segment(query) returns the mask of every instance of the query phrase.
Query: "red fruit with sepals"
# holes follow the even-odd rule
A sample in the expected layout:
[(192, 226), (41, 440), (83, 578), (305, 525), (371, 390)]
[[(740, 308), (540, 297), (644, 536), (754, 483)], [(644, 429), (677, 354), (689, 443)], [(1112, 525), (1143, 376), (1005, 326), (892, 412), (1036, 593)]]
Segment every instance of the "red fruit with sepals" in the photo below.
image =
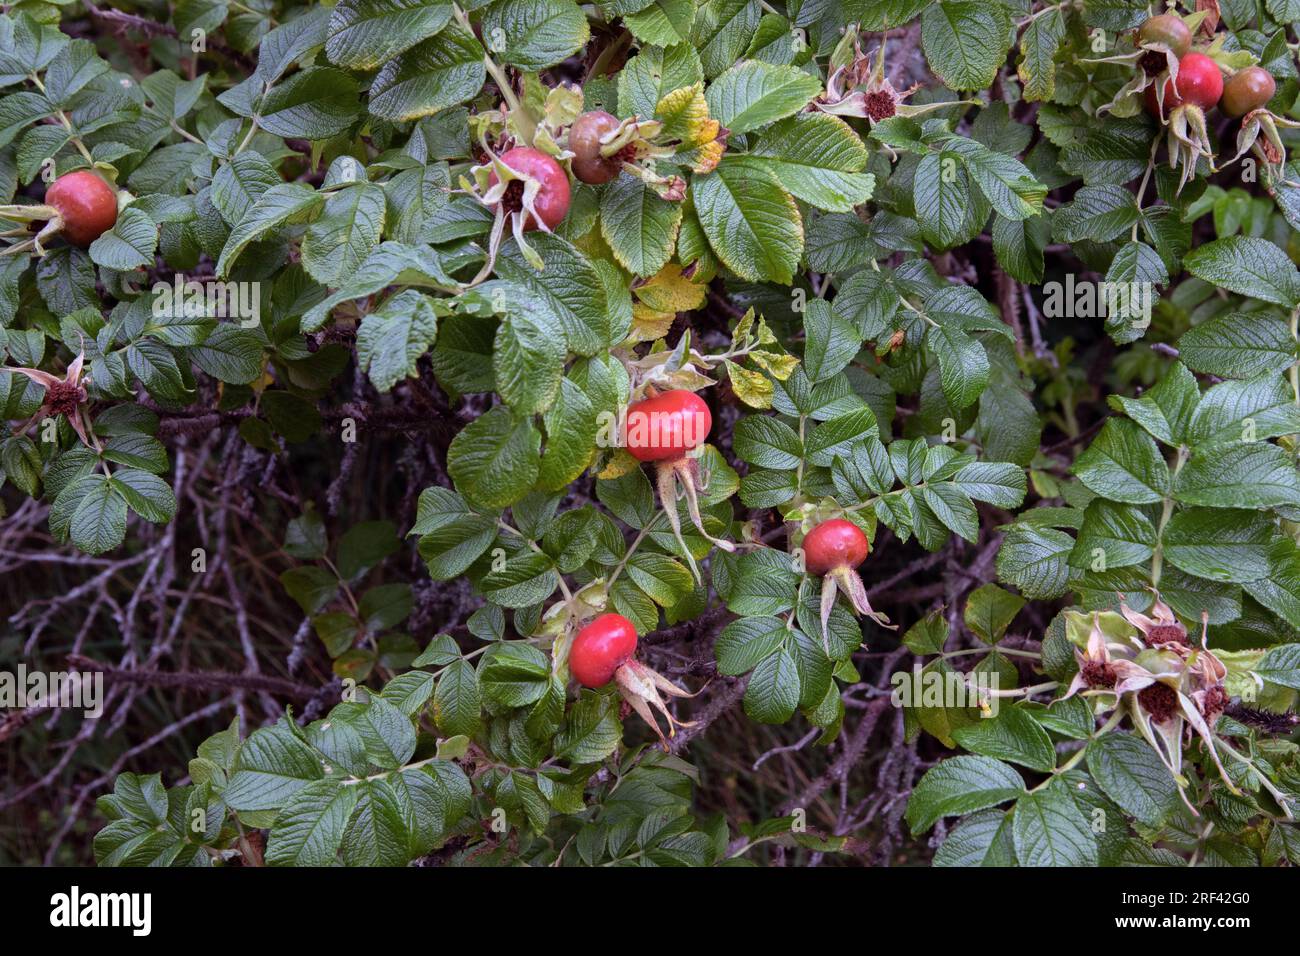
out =
[(78, 170), (59, 177), (47, 190), (44, 203), (58, 211), (62, 224), (58, 230), (71, 244), (87, 249), (100, 235), (114, 227), (118, 214), (117, 193), (102, 177), (88, 170)]
[[(522, 230), (529, 231), (539, 228), (538, 219), (549, 229), (556, 229), (566, 216), (570, 206), (571, 194), (569, 180), (563, 169), (555, 159), (531, 147), (514, 147), (498, 157), (502, 163), (517, 173), (538, 181), (540, 187), (533, 201), (533, 214), (528, 215)], [(503, 209), (508, 213), (522, 214), (525, 186), (523, 179), (509, 183), (501, 201)], [(489, 188), (500, 181), (494, 169), (489, 176)]]
[(824, 577), (821, 598), (821, 616), (823, 642), (829, 652), (829, 620), (838, 593), (843, 592), (856, 612), (869, 617), (883, 627), (894, 628), (887, 616), (875, 611), (870, 604), (863, 581), (855, 570), (868, 556), (870, 548), (866, 535), (853, 522), (840, 518), (822, 521), (805, 535), (801, 545), (804, 556), (804, 565), (808, 573)]
[(689, 452), (703, 445), (712, 426), (712, 416), (707, 404), (695, 393), (684, 390), (670, 390), (636, 402), (629, 406), (626, 420), (627, 446), (632, 455), (643, 462), (679, 459)]
[[(1174, 108), (1185, 105), (1194, 105), (1206, 111), (1217, 105), (1223, 93), (1224, 84), (1222, 74), (1213, 59), (1201, 53), (1190, 53), (1180, 59), (1177, 81), (1166, 79), (1164, 86), (1164, 108), (1166, 116)], [(1160, 111), (1156, 93), (1157, 86), (1153, 84), (1145, 89), (1144, 99), (1147, 110), (1153, 115), (1159, 117)]]
[(595, 688), (604, 686), (612, 680), (617, 669), (633, 657), (637, 646), (636, 629), (627, 618), (615, 613), (606, 613), (596, 618), (584, 627), (575, 638), (569, 653), (569, 668), (575, 679), (584, 687)]
[(818, 525), (805, 536), (802, 546), (805, 554), (805, 565), (810, 573), (821, 576), (839, 568), (855, 569), (867, 558), (870, 549), (868, 541), (864, 533), (853, 523), (844, 519), (831, 519)]
[(668, 709), (661, 695), (690, 698), (694, 696), (634, 658), (638, 638), (634, 626), (627, 618), (615, 613), (606, 613), (597, 617), (580, 630), (570, 646), (568, 661), (570, 673), (581, 686), (598, 689), (613, 681), (622, 696), (637, 714), (651, 726), (662, 743), (666, 740), (650, 708), (658, 709), (669, 725), (669, 736), (675, 735), (676, 727), (693, 725), (676, 719)]

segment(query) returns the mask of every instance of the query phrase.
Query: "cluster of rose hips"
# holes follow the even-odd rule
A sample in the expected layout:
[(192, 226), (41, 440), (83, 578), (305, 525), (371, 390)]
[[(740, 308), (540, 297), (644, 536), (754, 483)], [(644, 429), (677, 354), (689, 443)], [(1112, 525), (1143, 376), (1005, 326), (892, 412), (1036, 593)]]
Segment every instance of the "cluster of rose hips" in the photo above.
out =
[[(1177, 81), (1166, 79), (1163, 92), (1163, 105), (1167, 111), (1189, 102), (1206, 111), (1217, 106), (1229, 117), (1239, 118), (1266, 105), (1276, 92), (1275, 80), (1268, 71), (1258, 66), (1250, 66), (1233, 74), (1225, 83), (1218, 65), (1209, 56), (1191, 51), (1192, 33), (1180, 16), (1170, 13), (1151, 17), (1138, 28), (1138, 43), (1147, 52), (1140, 61), (1144, 71), (1157, 76), (1166, 71), (1166, 61), (1160, 54), (1166, 47), (1177, 59)], [(1145, 90), (1145, 103), (1152, 115), (1164, 119), (1157, 93), (1158, 86), (1153, 84)]]
[[(657, 466), (660, 502), (688, 561), (694, 562), (682, 537), (676, 502), (679, 487), (697, 531), (727, 551), (735, 550), (733, 543), (709, 536), (702, 523), (697, 497), (701, 479), (698, 452), (713, 424), (708, 405), (695, 393), (680, 389), (657, 393), (651, 389), (647, 397), (628, 406), (626, 448), (639, 461)], [(619, 614), (607, 613), (596, 618), (579, 631), (569, 649), (568, 661), (571, 674), (582, 686), (594, 688), (613, 682), (632, 708), (664, 739), (650, 708), (658, 710), (668, 720), (670, 735), (683, 724), (672, 716), (660, 695), (686, 697), (693, 696), (634, 658), (637, 642), (634, 624)], [(802, 537), (801, 549), (805, 571), (824, 578), (821, 611), (824, 643), (828, 620), (838, 593), (843, 593), (855, 610), (887, 626), (887, 618), (871, 609), (864, 584), (855, 569), (865, 561), (871, 548), (864, 532), (854, 523), (841, 517), (819, 522)]]
[(1266, 69), (1253, 65), (1232, 73), (1225, 82), (1220, 65), (1210, 56), (1192, 50), (1192, 31), (1178, 14), (1166, 13), (1148, 18), (1136, 31), (1138, 75), (1128, 89), (1141, 90), (1146, 110), (1169, 128), (1169, 166), (1183, 166), (1181, 186), (1193, 177), (1198, 162), (1203, 156), (1213, 168), (1214, 157), (1204, 114), (1217, 106), (1229, 118), (1244, 118), (1238, 141), (1238, 158), (1253, 146), (1270, 169), (1280, 170), (1285, 154), (1276, 131), (1278, 120), (1264, 108), (1276, 92), (1276, 81)]

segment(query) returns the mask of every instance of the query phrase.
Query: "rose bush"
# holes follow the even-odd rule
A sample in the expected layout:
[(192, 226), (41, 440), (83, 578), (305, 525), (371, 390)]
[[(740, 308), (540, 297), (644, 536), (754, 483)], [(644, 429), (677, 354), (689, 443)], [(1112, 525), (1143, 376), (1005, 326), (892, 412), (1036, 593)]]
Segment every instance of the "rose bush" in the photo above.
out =
[[(288, 677), (311, 655), (332, 672), (325, 708), (228, 714), (186, 767), (114, 763), (93, 850), (101, 865), (508, 863), (677, 864), (932, 856), (937, 865), (1300, 864), (1300, 767), (1293, 718), (1300, 681), (1300, 243), (1300, 171), (1287, 157), (1297, 93), (1296, 4), (886, 0), (771, 4), (757, 0), (337, 0), (142, 0), (114, 5), (23, 0), (0, 17), (0, 347), (4, 501), (48, 521), (48, 542), (107, 560), (142, 547), (151, 567), (219, 546), (221, 558), (194, 575), (225, 575), (248, 680), (260, 671), (239, 568), (264, 566), (213, 530), (179, 463), (211, 432), (233, 440), (218, 493), (244, 488), (243, 519), (270, 529), (284, 607), (302, 612)], [(741, 791), (773, 757), (820, 760), (772, 801), (708, 816), (693, 786), (736, 767)], [(70, 177), (90, 177), (116, 198), (92, 231), (42, 230)], [(140, 683), (187, 664), (159, 631), (128, 646), (117, 679)], [(737, 713), (769, 735), (762, 754), (729, 754), (708, 727)]]

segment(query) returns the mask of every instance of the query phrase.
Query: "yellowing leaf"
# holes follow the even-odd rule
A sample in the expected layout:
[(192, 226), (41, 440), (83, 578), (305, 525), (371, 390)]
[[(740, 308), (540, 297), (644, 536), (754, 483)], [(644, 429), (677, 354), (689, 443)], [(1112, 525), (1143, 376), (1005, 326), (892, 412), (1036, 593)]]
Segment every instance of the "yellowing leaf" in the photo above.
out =
[(633, 303), (633, 324), (625, 344), (633, 344), (657, 339), (666, 335), (676, 316), (676, 312), (662, 312), (652, 309), (641, 303)]
[(672, 312), (691, 311), (699, 308), (703, 305), (707, 295), (706, 287), (683, 277), (681, 264), (670, 262), (644, 284), (635, 289), (636, 297), (649, 309), (660, 312)]
[(679, 141), (684, 148), (695, 147), (716, 140), (721, 130), (720, 124), (709, 116), (709, 108), (703, 92), (703, 85), (699, 83), (670, 92), (662, 97), (656, 107), (656, 116), (663, 122), (662, 139)]
[(799, 358), (793, 355), (756, 350), (750, 353), (750, 357), (758, 364), (779, 380), (785, 381), (799, 364)]
[(596, 476), (601, 479), (614, 479), (629, 473), (637, 468), (640, 463), (632, 454), (625, 449), (620, 448), (614, 450), (609, 460)]
[(771, 407), (774, 385), (766, 376), (759, 372), (746, 369), (728, 360), (726, 366), (735, 393), (748, 405), (755, 408), (764, 409)]

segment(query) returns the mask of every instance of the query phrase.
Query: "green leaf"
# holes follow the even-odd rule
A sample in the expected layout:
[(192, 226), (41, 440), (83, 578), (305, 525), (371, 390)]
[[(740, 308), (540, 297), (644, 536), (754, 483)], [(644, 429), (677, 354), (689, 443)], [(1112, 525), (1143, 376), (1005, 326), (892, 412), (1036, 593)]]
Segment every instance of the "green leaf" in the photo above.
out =
[(1027, 490), (1025, 474), (1021, 468), (1002, 462), (974, 462), (960, 467), (952, 478), (952, 482), (971, 498), (990, 503), (1002, 508), (1016, 508), (1022, 504)]
[(1011, 818), (1005, 811), (990, 810), (979, 812), (966, 817), (951, 831), (935, 854), (932, 865), (938, 867), (1009, 866), (1014, 865), (1014, 851), (1011, 839)]
[(498, 0), (485, 11), (482, 21), (483, 35), (492, 53), (501, 55), (505, 61), (525, 70), (536, 71), (559, 63), (584, 46), (590, 38), (590, 32), (585, 15), (573, 0)]
[(1068, 792), (1063, 789), (1050, 788), (1026, 794), (1019, 799), (1014, 812), (1012, 830), (1017, 860), (1023, 866), (1095, 866), (1097, 862), (1097, 841), (1081, 811)]
[(121, 211), (113, 228), (96, 238), (88, 250), (92, 261), (103, 267), (125, 272), (152, 265), (158, 237), (158, 227), (148, 215), (131, 206)]
[(964, 748), (980, 755), (1016, 763), (1044, 773), (1051, 772), (1055, 766), (1055, 751), (1046, 731), (1026, 712), (1015, 707), (1005, 706), (1000, 708), (995, 717), (979, 719), (968, 725), (955, 728), (952, 733), (955, 740)]
[(355, 80), (344, 72), (328, 67), (311, 67), (272, 87), (263, 98), (258, 110), (257, 122), (266, 131), (285, 138), (298, 137), (313, 140), (324, 140), (346, 131), (361, 113), (357, 97), (358, 90)]
[(357, 330), (356, 346), (359, 365), (380, 392), (388, 392), (400, 380), (418, 376), (417, 362), (428, 351), (437, 334), (438, 314), (429, 298), (414, 290), (407, 290), (386, 301), (379, 309), (364, 316)]
[(1122, 396), (1110, 396), (1109, 403), (1127, 414), (1152, 436), (1168, 445), (1179, 445), (1185, 442), (1201, 397), (1196, 379), (1184, 365), (1176, 362), (1163, 378), (1137, 400)]
[(481, 700), (478, 676), (473, 667), (465, 660), (457, 660), (448, 666), (438, 681), (433, 700), (433, 715), (439, 729), (444, 735), (451, 736), (461, 734), (470, 735), (477, 729), (480, 718)]
[(788, 720), (799, 705), (801, 687), (799, 672), (794, 658), (786, 648), (782, 647), (776, 652), (762, 659), (753, 669), (743, 700), (745, 712), (750, 719), (760, 723), (779, 724)]
[(302, 740), (296, 727), (282, 719), (273, 726), (254, 731), (241, 746), (225, 791), (222, 796), (227, 805), (238, 811), (278, 810), (310, 783), (324, 776), (321, 755)]
[(746, 159), (769, 170), (786, 190), (802, 201), (828, 211), (848, 212), (871, 197), (876, 179), (866, 169), (868, 154), (860, 139), (845, 122), (829, 114), (818, 112), (804, 112), (780, 121), (763, 132)]
[(907, 805), (906, 817), (913, 836), (928, 831), (941, 817), (961, 815), (988, 808), (1022, 796), (1025, 792), (1023, 781), (1018, 772), (1001, 761), (982, 756), (957, 756), (944, 760), (926, 772), (913, 790)]
[(1056, 74), (1055, 58), (1065, 36), (1065, 21), (1060, 9), (1049, 8), (1040, 14), (1032, 18), (1021, 36), (1020, 45), (1020, 57), (1017, 72), (1022, 84), (1024, 99), (1028, 101), (1051, 101), (1054, 95)]
[(417, 43), (434, 35), (450, 22), (452, 5), (446, 0), (340, 0), (329, 19), (325, 49), (329, 60), (342, 68), (372, 71)]
[(101, 475), (92, 475), (81, 479), (63, 490), (59, 496), (60, 500), (67, 496), (69, 503), (75, 508), (71, 512), (69, 530), (73, 543), (87, 554), (96, 555), (112, 550), (122, 543), (126, 531), (127, 502), (119, 489), (107, 478)]
[(1229, 378), (1248, 378), (1288, 369), (1297, 362), (1297, 344), (1290, 332), (1285, 320), (1266, 313), (1241, 313), (1233, 312), (1213, 317), (1185, 332), (1178, 342), (1180, 360), (1194, 371)]
[(540, 273), (526, 261), (513, 241), (505, 247), (497, 263), (496, 275), (528, 290), (527, 294), (545, 304), (560, 320), (564, 328), (570, 350), (588, 356), (615, 345), (625, 337), (630, 326), (631, 308), (625, 315), (620, 315), (599, 272), (587, 256), (570, 243), (556, 236), (533, 233), (528, 241), (543, 260), (544, 267)]
[(1006, 8), (999, 5), (982, 3), (971, 0), (944, 0), (926, 8), (922, 18), (922, 43), (926, 59), (934, 72), (949, 87), (956, 90), (983, 89), (991, 84), (999, 66), (1005, 61), (1010, 45), (1010, 23)]
[[(171, 487), (159, 477), (146, 471), (130, 468), (116, 470), (110, 479), (112, 490), (125, 501), (132, 511), (152, 523), (167, 523), (176, 515), (177, 503)], [(74, 541), (77, 523), (74, 515)]]
[(690, 37), (690, 44), (697, 49), (706, 77), (713, 78), (737, 62), (747, 47), (759, 23), (761, 12), (759, 4), (753, 0), (700, 0)]
[(986, 643), (995, 643), (1000, 640), (1016, 616), (1026, 603), (1024, 599), (990, 583), (983, 585), (971, 593), (964, 612), (964, 619), (967, 627)]
[(1008, 219), (1020, 220), (1042, 213), (1047, 187), (1036, 179), (1025, 166), (1013, 157), (991, 149), (977, 141), (953, 134), (943, 140), (943, 149), (959, 155), (972, 178), (998, 213)]
[(1289, 309), (1300, 305), (1300, 273), (1282, 249), (1266, 239), (1238, 235), (1216, 240), (1195, 249), (1184, 258), (1184, 267), (1194, 275), (1226, 290), (1283, 306)]
[(1080, 187), (1071, 202), (1059, 208), (1053, 216), (1054, 235), (1061, 241), (1072, 242), (1089, 239), (1101, 242), (1114, 239), (1137, 222), (1140, 216), (1133, 194), (1117, 184)]
[(338, 582), (334, 576), (322, 568), (314, 566), (302, 566), (287, 570), (280, 575), (280, 581), (288, 593), (300, 606), (305, 614), (315, 614), (333, 599), (337, 592)]
[(217, 267), (217, 274), (225, 278), (236, 259), (250, 244), (281, 225), (307, 221), (317, 213), (324, 199), (314, 189), (297, 183), (280, 183), (266, 190), (231, 231), (221, 252)]
[(1162, 501), (1169, 488), (1168, 466), (1154, 441), (1130, 421), (1113, 418), (1107, 421), (1100, 434), (1076, 461), (1072, 470), (1086, 487), (1095, 493), (1111, 500), (1134, 504), (1147, 504)]
[(385, 778), (365, 781), (356, 786), (359, 791), (357, 807), (345, 832), (342, 845), (343, 861), (346, 866), (403, 866), (410, 858), (411, 831), (414, 822), (398, 794), (395, 782)]
[(230, 384), (248, 384), (254, 381), (261, 375), (265, 357), (260, 336), (253, 329), (246, 329), (230, 323), (218, 324), (200, 345), (190, 349), (189, 354), (195, 365), (218, 380)]
[(623, 17), (624, 25), (644, 44), (671, 46), (682, 43), (688, 39), (696, 14), (695, 0), (654, 0), (647, 7)]
[(1150, 519), (1139, 508), (1115, 503), (1102, 498), (1095, 498), (1086, 508), (1075, 546), (1069, 557), (1070, 566), (1081, 568), (1090, 568), (1101, 571), (1140, 564), (1151, 558), (1156, 542), (1156, 530)]
[(376, 116), (395, 121), (406, 121), (430, 115), (468, 100), (479, 92), (485, 80), (484, 51), (473, 34), (458, 24), (450, 24), (430, 39), (423, 41), (386, 63), (372, 82), (369, 93), (369, 110)]
[(484, 656), (479, 671), (479, 679), (483, 694), (488, 700), (503, 706), (518, 707), (533, 703), (546, 692), (550, 669), (549, 659), (538, 648), (516, 643), (493, 645)]
[(564, 488), (584, 471), (591, 459), (599, 427), (595, 409), (587, 395), (567, 377), (561, 383), (560, 396), (544, 414), (546, 442), (539, 469), (539, 487), (545, 490), (559, 490)]
[(1163, 538), (1165, 555), (1173, 566), (1196, 576), (1224, 582), (1249, 582), (1267, 576), (1271, 570), (1270, 547), (1278, 534), (1273, 522), (1257, 512), (1211, 508), (1191, 508), (1175, 514), (1165, 529)]
[(1253, 671), (1268, 682), (1296, 690), (1300, 690), (1300, 644), (1291, 643), (1270, 648)]
[(666, 608), (672, 607), (693, 590), (694, 582), (690, 571), (683, 565), (670, 557), (638, 549), (629, 560), (626, 566), (626, 572), (634, 583), (644, 591), (659, 605)]
[(400, 544), (394, 524), (386, 520), (362, 522), (352, 526), (340, 539), (337, 551), (337, 569), (344, 582), (353, 580), (380, 563), (399, 549)]
[(683, 214), (682, 203), (663, 200), (637, 177), (621, 173), (615, 180), (602, 190), (600, 218), (601, 232), (620, 264), (634, 275), (646, 277), (656, 275), (672, 255)]
[(690, 44), (680, 44), (664, 49), (654, 46), (644, 47), (628, 61), (618, 75), (618, 102), (624, 115), (654, 116), (657, 105), (664, 95), (672, 91), (702, 82), (704, 77), (698, 54)]
[(1014, 525), (1007, 532), (997, 556), (997, 571), (999, 579), (1017, 587), (1024, 596), (1032, 600), (1050, 599), (1062, 594), (1067, 590), (1069, 575), (1067, 559), (1075, 544), (1074, 538), (1060, 530), (1022, 525)]
[(809, 381), (815, 384), (831, 378), (844, 369), (857, 354), (862, 345), (862, 340), (855, 328), (832, 312), (831, 305), (822, 299), (813, 299), (807, 303), (804, 321), (806, 339), (802, 367)]
[(773, 617), (742, 617), (726, 625), (715, 643), (714, 651), (720, 673), (733, 676), (748, 672), (760, 662), (780, 649), (787, 631), (784, 623)]
[(774, 469), (796, 469), (803, 457), (803, 445), (798, 436), (789, 425), (775, 417), (763, 415), (750, 415), (738, 421), (734, 429), (733, 448), (737, 455), (751, 464)]
[(821, 84), (816, 78), (793, 66), (782, 66), (755, 60), (747, 60), (736, 64), (716, 78), (708, 87), (706, 94), (710, 115), (734, 134), (742, 134), (762, 127), (796, 113), (821, 91)]
[(1300, 505), (1300, 475), (1287, 454), (1278, 446), (1262, 442), (1240, 442), (1232, 444), (1211, 446), (1197, 451), (1179, 474), (1173, 493), (1178, 500), (1188, 504), (1221, 507), (1267, 508), (1284, 505)]
[(989, 360), (983, 346), (961, 330), (944, 325), (931, 327), (926, 334), (926, 347), (937, 361), (943, 393), (953, 410), (961, 410), (973, 404), (987, 385), (989, 377)]
[(563, 328), (557, 316), (542, 302), (529, 298), (520, 288), (511, 286), (507, 296), (507, 317), (498, 327), (494, 346), (493, 363), (497, 393), (519, 414), (543, 411), (554, 402), (560, 391), (566, 353)]
[(837, 457), (850, 455), (853, 448), (870, 436), (878, 435), (878, 427), (876, 419), (869, 407), (861, 407), (820, 424), (813, 430), (804, 447), (808, 461), (815, 465), (829, 467)]
[(1149, 745), (1135, 734), (1112, 732), (1088, 743), (1086, 759), (1089, 772), (1107, 796), (1143, 825), (1153, 828), (1161, 827), (1168, 817), (1178, 811), (1180, 807), (1176, 784), (1169, 771)]
[(448, 471), (465, 498), (489, 508), (503, 508), (522, 498), (537, 479), (540, 460), (540, 435), (529, 418), (517, 418), (506, 408), (499, 406), (476, 419), (458, 433), (448, 449)]
[(622, 738), (622, 727), (618, 718), (618, 707), (610, 696), (584, 692), (581, 697), (568, 711), (563, 727), (554, 739), (555, 755), (576, 765), (598, 763), (615, 752)]
[(267, 841), (265, 859), (269, 866), (334, 866), (349, 818), (357, 804), (359, 789), (354, 786), (344, 786), (334, 777), (313, 782), (299, 790), (278, 815)]
[(309, 274), (321, 284), (333, 286), (340, 284), (341, 280), (352, 278), (380, 240), (385, 225), (386, 203), (384, 191), (380, 186), (369, 183), (359, 183), (336, 192), (326, 200), (323, 214), (308, 227), (302, 246), (302, 262)]
[(922, 233), (927, 242), (937, 250), (946, 250), (969, 240), (984, 224), (971, 222), (970, 215), (973, 208), (968, 175), (959, 165), (955, 155), (941, 152), (927, 154), (920, 162), (915, 171), (912, 186), (913, 201)]
[(712, 247), (724, 264), (743, 278), (753, 281), (770, 281), (790, 285), (803, 249), (803, 228), (794, 199), (782, 188), (774, 174), (751, 165), (729, 164), (725, 161), (711, 174), (694, 177), (691, 192), (700, 223)]
[(991, 232), (994, 250), (999, 264), (1010, 276), (1021, 282), (1035, 285), (1042, 283), (1044, 265), (1043, 252), (1051, 237), (1051, 226), (1046, 216), (1040, 215), (1021, 220), (1015, 220), (1000, 216), (995, 217)]

